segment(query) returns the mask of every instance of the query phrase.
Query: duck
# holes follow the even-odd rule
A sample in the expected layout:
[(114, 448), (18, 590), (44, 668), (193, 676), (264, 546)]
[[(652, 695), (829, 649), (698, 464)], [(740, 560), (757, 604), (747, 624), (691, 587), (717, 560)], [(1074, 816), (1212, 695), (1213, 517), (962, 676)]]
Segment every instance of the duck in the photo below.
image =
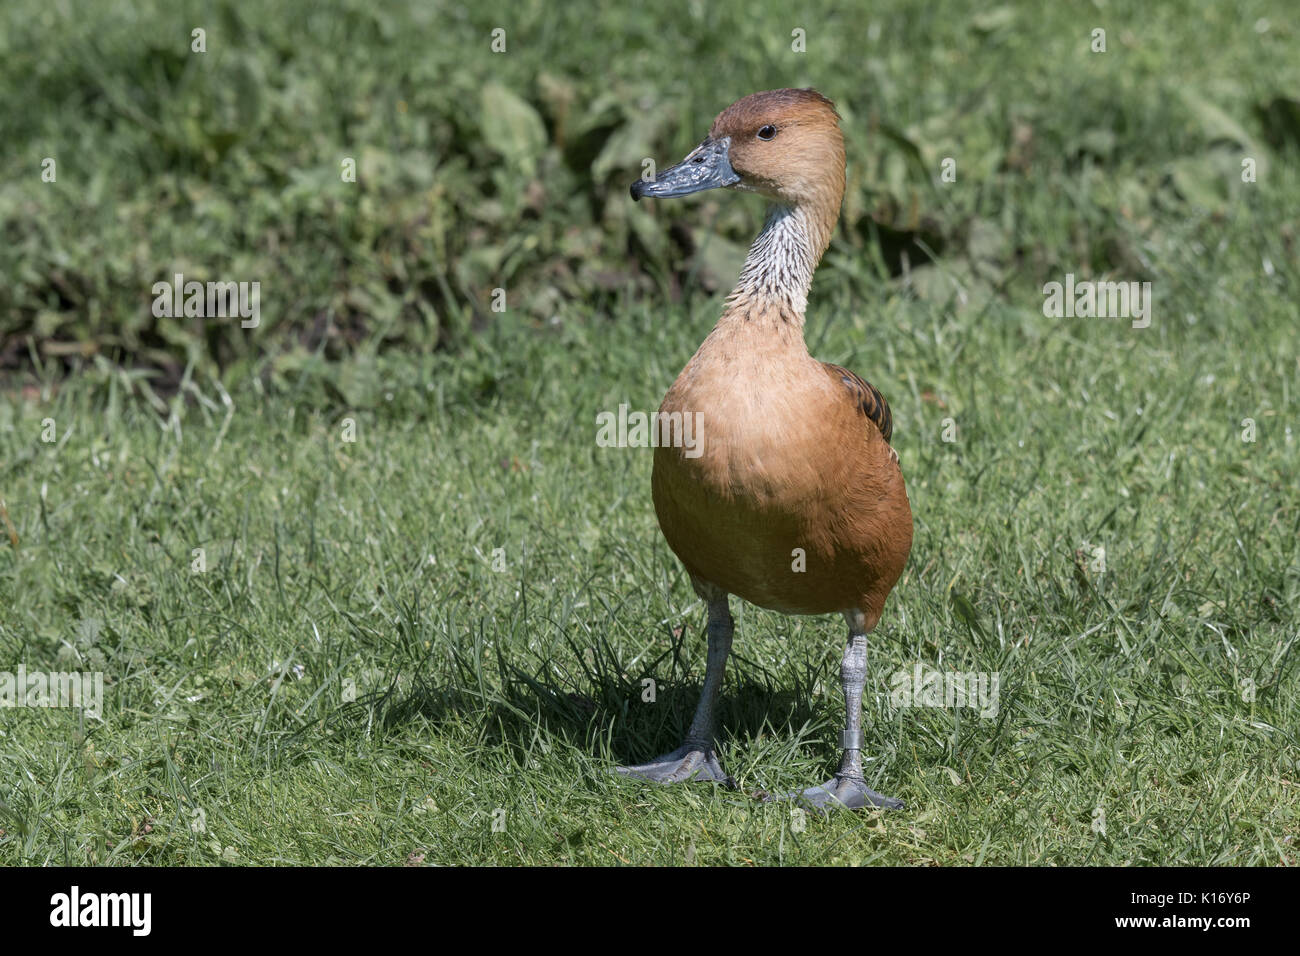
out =
[(678, 164), (631, 184), (632, 200), (674, 198), (716, 188), (759, 194), (769, 202), (766, 218), (716, 324), (664, 396), (657, 423), (692, 414), (698, 425), (692, 450), (667, 435), (654, 449), (651, 490), (660, 530), (706, 608), (707, 656), (700, 700), (680, 748), (644, 763), (615, 768), (622, 775), (663, 783), (710, 781), (736, 788), (718, 759), (715, 712), (733, 639), (732, 596), (762, 608), (793, 615), (842, 614), (848, 628), (840, 670), (845, 709), (839, 768), (828, 781), (784, 796), (818, 810), (904, 807), (902, 802), (868, 788), (863, 769), (862, 697), (867, 671), (867, 643), (905, 566), (912, 544), (912, 515), (898, 456), (893, 447), (893, 415), (881, 392), (855, 372), (811, 357), (804, 336), (806, 304), (814, 273), (831, 240), (844, 198), (846, 154), (839, 113), (832, 101), (813, 89), (779, 89), (748, 94), (718, 113), (705, 139)]

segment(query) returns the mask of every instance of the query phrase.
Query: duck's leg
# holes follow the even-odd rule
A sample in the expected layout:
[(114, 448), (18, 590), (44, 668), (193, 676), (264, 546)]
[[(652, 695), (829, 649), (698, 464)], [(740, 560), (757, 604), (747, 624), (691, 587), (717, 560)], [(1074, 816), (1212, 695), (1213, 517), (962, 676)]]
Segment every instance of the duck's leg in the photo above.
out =
[(708, 651), (704, 684), (694, 717), (682, 746), (645, 764), (616, 768), (618, 773), (642, 778), (665, 784), (693, 780), (714, 781), (735, 788), (734, 780), (723, 771), (715, 753), (715, 718), (714, 711), (731, 645), (733, 626), (726, 593), (708, 598)]
[(842, 660), (841, 674), (846, 710), (845, 728), (842, 737), (843, 754), (839, 770), (832, 779), (823, 784), (792, 795), (796, 800), (819, 809), (878, 807), (888, 809), (902, 809), (903, 801), (878, 794), (866, 786), (862, 763), (861, 701), (866, 675), (867, 630), (865, 616), (859, 611), (846, 612), (850, 632)]

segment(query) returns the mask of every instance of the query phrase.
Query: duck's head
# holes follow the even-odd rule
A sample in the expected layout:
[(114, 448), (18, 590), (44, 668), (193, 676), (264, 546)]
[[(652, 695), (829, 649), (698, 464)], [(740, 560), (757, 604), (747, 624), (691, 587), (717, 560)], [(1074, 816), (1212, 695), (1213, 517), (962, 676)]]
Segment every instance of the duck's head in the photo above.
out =
[(834, 104), (813, 89), (782, 89), (751, 94), (733, 103), (717, 116), (706, 139), (679, 163), (659, 173), (653, 181), (638, 180), (630, 187), (633, 200), (645, 197), (668, 198), (719, 187), (757, 192), (781, 204), (831, 206), (837, 214), (845, 183), (845, 151)]

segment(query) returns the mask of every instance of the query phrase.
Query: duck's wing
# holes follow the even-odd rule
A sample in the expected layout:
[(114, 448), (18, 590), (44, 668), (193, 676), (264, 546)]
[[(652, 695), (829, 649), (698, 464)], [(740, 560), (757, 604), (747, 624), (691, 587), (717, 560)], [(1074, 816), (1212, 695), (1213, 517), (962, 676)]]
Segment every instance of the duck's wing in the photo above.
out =
[(888, 444), (892, 438), (892, 414), (886, 400), (878, 389), (855, 373), (840, 366), (829, 363), (822, 363), (828, 374), (834, 379), (839, 380), (848, 391), (852, 400), (858, 409), (879, 431)]

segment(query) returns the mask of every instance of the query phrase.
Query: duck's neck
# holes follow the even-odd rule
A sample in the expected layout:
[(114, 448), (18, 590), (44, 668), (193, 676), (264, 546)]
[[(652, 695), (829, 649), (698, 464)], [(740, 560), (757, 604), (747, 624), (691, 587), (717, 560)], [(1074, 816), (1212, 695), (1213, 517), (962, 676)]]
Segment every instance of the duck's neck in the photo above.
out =
[(720, 325), (733, 322), (759, 327), (779, 326), (785, 332), (798, 332), (801, 341), (807, 299), (815, 269), (829, 242), (832, 227), (807, 206), (772, 205), (769, 210), (764, 228), (751, 247), (736, 286), (729, 296)]

